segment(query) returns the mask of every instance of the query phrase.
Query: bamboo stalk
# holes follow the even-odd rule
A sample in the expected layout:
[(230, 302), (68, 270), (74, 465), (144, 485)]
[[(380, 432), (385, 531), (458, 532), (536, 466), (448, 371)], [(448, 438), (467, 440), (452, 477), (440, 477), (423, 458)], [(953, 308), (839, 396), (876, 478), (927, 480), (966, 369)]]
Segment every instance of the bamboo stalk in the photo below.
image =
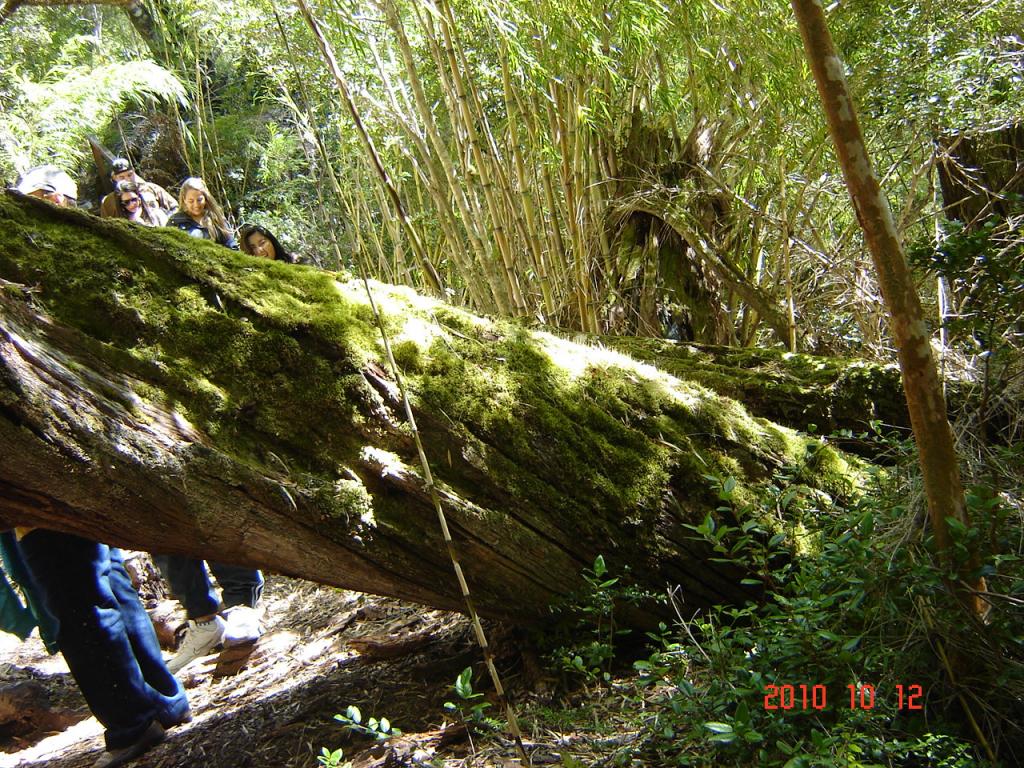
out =
[[(488, 165), (503, 204), (498, 212), (518, 237), (519, 241), (509, 238), (515, 254), (526, 248), (531, 264), (540, 284), (543, 305), (549, 314), (553, 308), (544, 261), (538, 242), (523, 212), (532, 207), (532, 200), (517, 193), (506, 167), (504, 155), (491, 128), (491, 122), (482, 104), (469, 63), (461, 47), (456, 47), (459, 64), (463, 69), (469, 98), (477, 117), (480, 132), (490, 150), (483, 155)], [(508, 106), (506, 77), (507, 73), (507, 51), (502, 40), (500, 59), (503, 73), (503, 93), (506, 103), (506, 119), (510, 122), (513, 118)], [(511, 154), (519, 156), (517, 136), (508, 134), (511, 138), (509, 145)], [(528, 284), (529, 275), (517, 267), (517, 275), (520, 282)], [(535, 308), (528, 302), (527, 309), (531, 311)], [(526, 191), (520, 186), (520, 192)]]
[(362, 213), (365, 208), (367, 213), (366, 220), (368, 224), (366, 228), (379, 261), (385, 260), (385, 251), (376, 228), (373, 224), (373, 218), (370, 213), (364, 196), (359, 195), (350, 209), (350, 226), (353, 249), (351, 253), (360, 254), (365, 252), (362, 218)]
[(438, 0), (438, 7), (441, 13), (440, 27), (444, 44), (444, 52), (455, 89), (457, 108), (456, 115), (461, 119), (467, 135), (467, 142), (474, 161), (492, 227), (492, 234), (502, 260), (506, 279), (513, 305), (514, 313), (522, 315), (528, 312), (521, 290), (510, 244), (497, 201), (489, 164), (486, 160), (477, 127), (478, 116), (473, 115), (465, 81), (454, 50), (454, 22), (450, 8), (445, 0)]
[[(313, 115), (312, 104), (304, 79), (295, 60), (293, 51), (282, 21), (276, 7), (272, 6), (275, 22), (285, 49), (286, 55), (297, 84), (302, 101), (302, 109), (294, 102), (283, 80), (279, 80), (280, 89), (283, 97), (295, 117), (302, 136), (311, 135), (335, 194), (335, 203), (346, 198), (339, 194), (341, 188), (333, 169), (322, 134)], [(315, 185), (319, 210), (331, 243), (335, 258), (335, 266), (340, 269), (344, 264), (344, 260), (334, 224), (330, 219), (322, 185)], [(362, 243), (361, 235), (352, 238), (354, 243)], [(380, 245), (376, 238), (376, 233), (372, 229), (378, 249)], [(352, 250), (357, 257), (362, 250)]]
[(386, 0), (384, 7), (387, 23), (395, 35), (420, 119), (432, 150), (432, 154), (423, 149), (425, 156), (434, 157), (441, 167), (441, 171), (462, 218), (463, 226), (467, 234), (471, 248), (476, 256), (498, 312), (502, 314), (511, 314), (510, 298), (504, 282), (494, 270), (489, 268), (492, 261), (485, 248), (483, 236), (478, 227), (481, 219), (473, 209), (471, 198), (460, 181), (458, 172), (439, 131), (422, 85), (410, 46), (395, 5), (391, 0)]
[(340, 94), (354, 122), (358, 135), (384, 189), (410, 241), (414, 253), (428, 283), (434, 291), (440, 294), (443, 290), (438, 273), (429, 260), (418, 234), (408, 217), (401, 199), (387, 171), (382, 163), (371, 138), (365, 128), (360, 114), (353, 101), (346, 81), (338, 65), (331, 48), (310, 8), (305, 0), (299, 0), (300, 11), (310, 27)]
[(527, 178), (524, 159), (519, 140), (519, 131), (520, 113), (517, 100), (513, 94), (507, 47), (502, 41), (503, 50), (500, 58), (502, 77), (503, 93), (507, 118), (507, 128), (508, 142), (518, 185), (518, 196), (521, 202), (526, 231), (523, 235), (532, 255), (539, 279), (543, 302), (547, 317), (553, 317), (556, 311), (554, 295), (543, 245), (538, 235), (539, 231), (532, 188)]
[[(547, 225), (544, 229), (547, 242), (554, 289), (561, 293), (569, 283), (566, 277), (567, 250), (562, 235), (557, 199), (549, 165), (544, 159), (545, 151), (539, 137), (540, 131), (535, 119), (524, 119), (523, 124), (527, 131), (531, 147), (538, 159), (536, 172), (541, 182), (547, 214)], [(546, 111), (535, 103), (533, 109), (527, 110), (522, 102), (519, 89), (513, 89), (512, 94), (517, 106), (517, 114), (539, 116)]]
[(588, 269), (588, 251), (584, 240), (580, 218), (581, 208), (577, 191), (577, 177), (573, 165), (579, 156), (574, 116), (568, 106), (563, 107), (559, 98), (560, 91), (568, 91), (564, 87), (560, 89), (552, 80), (549, 84), (551, 99), (547, 109), (552, 135), (556, 136), (561, 153), (560, 179), (566, 212), (566, 219), (573, 246), (573, 272), (575, 280), (574, 289), (581, 329), (591, 333), (598, 333), (599, 329), (591, 297)]
[(200, 64), (200, 60), (197, 47), (195, 59), (195, 70), (196, 98), (194, 102), (196, 118), (196, 126), (198, 133), (196, 141), (199, 152), (200, 176), (205, 180), (207, 175), (205, 168), (205, 153), (204, 148), (206, 144), (204, 133), (204, 117), (203, 112), (205, 108), (205, 100), (203, 96), (203, 89)]
[(601, 155), (600, 142), (592, 137), (588, 142), (590, 151), (584, 159), (584, 167), (588, 172), (586, 181), (587, 199), (590, 207), (589, 216), (593, 232), (596, 236), (604, 270), (603, 282), (606, 287), (616, 285), (617, 273), (605, 223), (605, 217), (607, 205), (605, 194), (605, 184), (601, 179)]
[(797, 352), (797, 333), (793, 292), (793, 279), (791, 257), (791, 233), (790, 210), (786, 202), (786, 174), (784, 164), (784, 159), (780, 156), (779, 162), (780, 172), (780, 192), (779, 197), (782, 208), (782, 253), (788, 329), (787, 344), (790, 352)]
[[(453, 200), (468, 207), (460, 185), (454, 184), (451, 160), (437, 134), (437, 127), (429, 113), (421, 119), (423, 135), (436, 146), (440, 146), (440, 152), (432, 151), (417, 128), (410, 122), (409, 113), (417, 117), (416, 110), (403, 91), (405, 106), (401, 105), (391, 79), (386, 76), (375, 41), (371, 40), (370, 49), (376, 62), (381, 80), (391, 103), (390, 116), (394, 119), (417, 152), (422, 164), (405, 144), (399, 148), (414, 168), (415, 178), (423, 181), (431, 200), (438, 224), (449, 246), (449, 251), (477, 309), (487, 312), (498, 310), (495, 298), (496, 290), (491, 281), (486, 279), (472, 255), (472, 248), (478, 249), (478, 257), (482, 257), (484, 250), (474, 228), (466, 226), (465, 230), (471, 251), (466, 253), (466, 242), (458, 235), (451, 204)], [(410, 82), (414, 90), (422, 91), (406, 40), (405, 47), (409, 57), (403, 61)], [(399, 25), (398, 34), (400, 47), (405, 34)], [(420, 205), (424, 207), (421, 196)]]

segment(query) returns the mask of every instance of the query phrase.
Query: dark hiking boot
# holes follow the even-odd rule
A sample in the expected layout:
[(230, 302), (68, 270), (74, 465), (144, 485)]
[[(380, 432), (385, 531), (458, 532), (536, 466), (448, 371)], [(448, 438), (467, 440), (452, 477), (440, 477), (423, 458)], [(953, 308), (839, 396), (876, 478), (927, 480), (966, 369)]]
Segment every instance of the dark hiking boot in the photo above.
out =
[(133, 761), (164, 740), (166, 735), (164, 727), (158, 722), (154, 720), (140, 737), (132, 744), (123, 748), (104, 751), (98, 760), (94, 763), (93, 768), (116, 768)]

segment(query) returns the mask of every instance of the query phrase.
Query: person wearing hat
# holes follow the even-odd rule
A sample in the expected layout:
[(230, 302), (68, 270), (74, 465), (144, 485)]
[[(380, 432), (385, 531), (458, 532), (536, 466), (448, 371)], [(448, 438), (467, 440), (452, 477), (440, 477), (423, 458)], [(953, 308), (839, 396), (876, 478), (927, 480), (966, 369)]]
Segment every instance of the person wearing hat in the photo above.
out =
[(164, 213), (164, 218), (174, 213), (178, 207), (177, 200), (162, 187), (154, 183), (148, 182), (137, 175), (132, 165), (128, 159), (119, 157), (113, 161), (111, 171), (111, 180), (116, 190), (103, 197), (99, 214), (104, 217), (124, 217), (119, 205), (117, 187), (120, 182), (130, 182), (137, 185), (138, 191), (149, 210), (158, 209)]
[(30, 169), (21, 175), (14, 189), (22, 194), (46, 200), (60, 207), (74, 207), (77, 203), (78, 191), (76, 183), (66, 172), (53, 165), (40, 165)]

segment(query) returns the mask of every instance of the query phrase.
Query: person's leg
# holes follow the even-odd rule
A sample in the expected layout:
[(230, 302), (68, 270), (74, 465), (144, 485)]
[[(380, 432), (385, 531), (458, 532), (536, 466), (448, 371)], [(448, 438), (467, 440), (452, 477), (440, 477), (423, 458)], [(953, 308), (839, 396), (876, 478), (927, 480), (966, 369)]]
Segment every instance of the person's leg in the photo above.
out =
[(176, 654), (168, 663), (169, 670), (176, 674), (193, 660), (208, 655), (223, 642), (225, 622), (218, 614), (220, 604), (209, 578), (204, 561), (198, 559), (175, 555), (153, 555), (154, 562), (159, 568), (170, 586), (172, 595), (181, 602), (185, 609), (188, 622)]
[(110, 583), (111, 591), (119, 606), (127, 635), (144, 680), (153, 689), (169, 699), (168, 705), (158, 718), (164, 727), (171, 727), (191, 719), (191, 715), (186, 698), (177, 694), (184, 689), (170, 671), (164, 661), (157, 636), (151, 620), (141, 603), (124, 566), (123, 554), (120, 549), (110, 548)]
[(264, 580), (260, 571), (251, 568), (231, 565), (208, 561), (209, 568), (215, 577), (221, 589), (222, 600), (225, 608), (230, 608), (241, 605), (255, 608), (260, 600), (264, 585)]
[(217, 613), (220, 608), (220, 604), (209, 578), (204, 562), (198, 559), (175, 555), (154, 555), (153, 560), (160, 569), (171, 588), (172, 595), (181, 602), (186, 611), (187, 618), (191, 620), (203, 619)]
[(209, 566), (221, 588), (222, 597), (225, 608), (223, 612), (225, 623), (223, 641), (225, 648), (240, 646), (252, 646), (262, 634), (261, 617), (260, 612), (257, 608), (263, 590), (264, 580), (260, 571), (251, 568), (208, 562)]
[[(120, 573), (112, 575), (114, 568), (109, 547), (73, 535), (36, 529), (25, 536), (19, 544), (29, 570), (41, 592), (44, 604), (59, 622), (58, 643), (72, 673), (93, 713), (105, 727), (108, 750), (120, 750), (137, 743), (149, 732), (154, 721), (177, 722), (187, 709), (186, 695), (180, 683), (153, 670), (148, 670), (165, 689), (157, 689), (148, 683), (134, 651), (131, 632), (141, 639), (138, 627), (138, 596), (123, 583)], [(157, 661), (150, 657), (145, 663), (151, 667)]]
[(0, 630), (13, 634), (21, 640), (28, 638), (37, 625), (36, 619), (30, 608), (22, 603), (20, 597), (6, 577), (5, 573), (0, 568)]
[(24, 562), (24, 558), (13, 531), (0, 532), (0, 553), (6, 570), (12, 579), (20, 588), (37, 622), (40, 636), (47, 651), (51, 654), (57, 653), (59, 649), (56, 642), (57, 630), (57, 621), (42, 603), (38, 588), (35, 584)]

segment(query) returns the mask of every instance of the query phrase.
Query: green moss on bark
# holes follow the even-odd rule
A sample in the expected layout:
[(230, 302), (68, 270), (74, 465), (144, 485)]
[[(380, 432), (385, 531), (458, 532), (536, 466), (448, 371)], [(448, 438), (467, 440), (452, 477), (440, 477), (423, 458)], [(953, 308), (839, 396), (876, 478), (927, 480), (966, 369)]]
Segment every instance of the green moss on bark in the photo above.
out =
[(680, 343), (657, 339), (619, 337), (600, 341), (683, 379), (696, 381), (725, 396), (742, 401), (752, 412), (799, 429), (806, 429), (813, 425), (822, 434), (839, 429), (865, 430), (873, 418), (890, 425), (904, 427), (909, 423), (898, 367), (866, 361), (791, 353), (777, 349), (728, 348)]
[[(402, 505), (373, 491), (369, 474), (355, 480), (350, 468), (367, 465), (367, 450), (395, 449), (405, 472), (414, 473), (415, 456), (397, 426), (380, 424), (381, 399), (362, 376), (367, 366), (387, 370), (383, 346), (361, 283), (343, 275), (253, 258), (167, 230), (149, 230), (4, 196), (0, 200), (0, 273), (5, 279), (43, 288), (36, 298), (58, 322), (79, 330), (90, 353), (136, 379), (135, 392), (182, 413), (229, 456), (268, 467), (283, 459), (291, 468), (320, 478), (306, 489), (326, 521), (360, 521), (363, 533), (420, 525), (403, 517)], [(400, 288), (372, 284), (415, 406), (427, 417), (428, 448), (440, 486), (464, 500), (458, 521), (485, 542), (513, 535), (526, 552), (534, 538), (548, 538), (590, 553), (633, 550), (640, 545), (622, 537), (655, 537), (669, 517), (715, 506), (710, 476), (735, 476), (738, 500), (754, 499), (781, 466), (803, 466), (801, 481), (838, 497), (855, 492), (860, 467), (795, 431), (752, 416), (742, 405), (698, 384), (601, 346), (577, 344), (508, 322), (477, 317)], [(789, 361), (814, 383), (819, 363), (799, 358)], [(748, 385), (777, 383), (751, 370)], [(369, 434), (390, 429), (390, 437), (375, 447)], [(766, 357), (750, 351), (748, 362), (764, 366)], [(438, 535), (423, 522), (423, 540)], [(799, 402), (801, 389), (786, 394)], [(743, 364), (733, 372), (743, 381)]]

